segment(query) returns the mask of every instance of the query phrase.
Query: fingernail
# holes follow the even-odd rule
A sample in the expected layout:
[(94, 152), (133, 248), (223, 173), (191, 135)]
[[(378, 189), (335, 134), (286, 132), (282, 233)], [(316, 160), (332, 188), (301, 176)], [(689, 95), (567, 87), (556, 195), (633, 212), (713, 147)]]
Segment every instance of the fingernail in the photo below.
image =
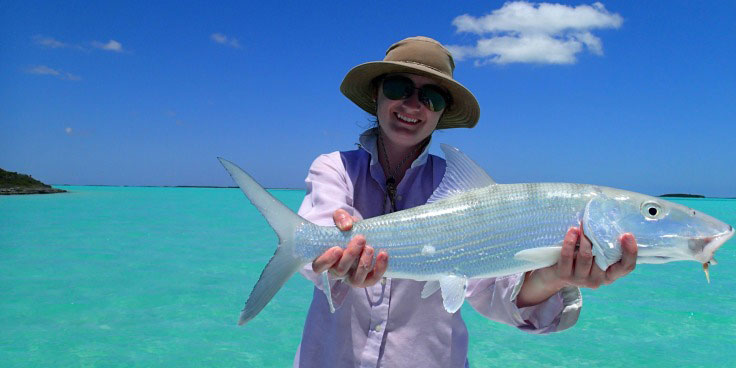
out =
[(344, 227), (345, 227), (346, 217), (347, 217), (344, 213), (340, 213), (337, 217), (337, 220), (338, 224), (341, 228)]
[(364, 251), (366, 256), (367, 260), (361, 262), (360, 267), (364, 269), (368, 269), (371, 267), (372, 261), (373, 252), (371, 249), (367, 249)]

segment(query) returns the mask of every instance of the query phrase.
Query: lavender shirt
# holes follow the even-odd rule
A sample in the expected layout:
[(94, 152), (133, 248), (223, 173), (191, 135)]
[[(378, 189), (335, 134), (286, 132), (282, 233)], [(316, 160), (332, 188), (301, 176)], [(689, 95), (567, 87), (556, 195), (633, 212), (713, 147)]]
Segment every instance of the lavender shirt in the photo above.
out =
[[(301, 343), (294, 361), (294, 367), (467, 367), (468, 333), (460, 311), (450, 315), (442, 306), (441, 292), (424, 299), (420, 297), (424, 282), (405, 279), (384, 279), (372, 287), (357, 289), (337, 280), (330, 281), (336, 312), (330, 314), (320, 275), (314, 273), (309, 264), (300, 272), (315, 284), (313, 299), (305, 324)], [(385, 192), (385, 176), (377, 158), (375, 130), (371, 129), (361, 134), (359, 150), (320, 155), (313, 163), (306, 179), (307, 193), (299, 211), (302, 217), (322, 226), (335, 226), (331, 215), (340, 208), (361, 219), (382, 215), (390, 209)], [(547, 333), (563, 330), (576, 323), (583, 301), (578, 288), (568, 287), (537, 306), (521, 308), (516, 307), (516, 297), (523, 282), (523, 273), (505, 277), (469, 280), (466, 299), (476, 311), (490, 319), (517, 327), (531, 333)], [(414, 161), (397, 188), (396, 207), (400, 210), (424, 204), (441, 181), (445, 170), (445, 160), (432, 155), (426, 150)], [(371, 244), (379, 250), (381, 244)]]

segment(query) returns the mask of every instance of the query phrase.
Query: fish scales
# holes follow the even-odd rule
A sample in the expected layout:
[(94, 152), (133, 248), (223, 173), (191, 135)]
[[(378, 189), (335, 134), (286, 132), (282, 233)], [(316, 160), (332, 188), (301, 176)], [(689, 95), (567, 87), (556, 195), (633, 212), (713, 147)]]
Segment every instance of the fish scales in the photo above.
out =
[(358, 234), (364, 235), (368, 244), (387, 251), (390, 255), (390, 264), (386, 277), (396, 274), (417, 279), (440, 274), (456, 274), (468, 277), (481, 277), (502, 274), (508, 270), (522, 266), (525, 262), (514, 259), (514, 254), (524, 249), (553, 246), (561, 243), (560, 237), (568, 228), (579, 224), (586, 203), (593, 190), (592, 186), (571, 184), (543, 183), (496, 185), (467, 192), (447, 200), (358, 222), (350, 232), (342, 232), (333, 227), (317, 227), (307, 223), (297, 230), (297, 252), (306, 259), (312, 259), (333, 246), (345, 247), (348, 240)]
[[(320, 227), (300, 217), (270, 195), (247, 174), (227, 160), (219, 159), (244, 193), (266, 218), (279, 237), (279, 246), (255, 285), (241, 314), (239, 324), (244, 324), (258, 314), (291, 276), (333, 246), (345, 247), (356, 234), (364, 234), (369, 245), (389, 253), (389, 263), (385, 276), (427, 281), (420, 295), (426, 298), (441, 289), (444, 309), (453, 314), (462, 306), (468, 279), (473, 278), (507, 275), (546, 267), (559, 261), (561, 241), (569, 227), (581, 225), (591, 243), (595, 264), (604, 270), (622, 258), (620, 235), (629, 231), (637, 237), (637, 262), (655, 264), (685, 260), (700, 261), (707, 276), (708, 266), (715, 263), (714, 254), (734, 233), (733, 227), (698, 211), (658, 198), (618, 189), (581, 184), (557, 183), (497, 184), (479, 167), (457, 149), (442, 145), (448, 165), (443, 179), (428, 202), (433, 203), (357, 222), (351, 231), (342, 232), (333, 226)], [(323, 272), (321, 285), (332, 311), (331, 288), (327, 272)]]

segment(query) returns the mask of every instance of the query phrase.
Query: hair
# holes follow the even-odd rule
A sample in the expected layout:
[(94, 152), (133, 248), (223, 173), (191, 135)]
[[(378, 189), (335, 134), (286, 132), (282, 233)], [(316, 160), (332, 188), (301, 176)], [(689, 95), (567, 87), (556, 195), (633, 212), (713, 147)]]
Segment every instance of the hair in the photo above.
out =
[[(378, 89), (386, 74), (381, 74), (371, 80), (370, 84), (374, 99), (377, 100)], [(368, 121), (369, 124), (367, 126), (363, 126), (360, 128), (369, 129), (374, 128), (378, 128), (379, 124), (377, 114), (373, 113), (374, 114), (369, 114)]]
[(372, 79), (370, 83), (372, 93), (374, 100), (378, 101), (377, 100), (378, 94), (378, 90), (383, 80), (386, 76), (388, 74), (382, 74)]

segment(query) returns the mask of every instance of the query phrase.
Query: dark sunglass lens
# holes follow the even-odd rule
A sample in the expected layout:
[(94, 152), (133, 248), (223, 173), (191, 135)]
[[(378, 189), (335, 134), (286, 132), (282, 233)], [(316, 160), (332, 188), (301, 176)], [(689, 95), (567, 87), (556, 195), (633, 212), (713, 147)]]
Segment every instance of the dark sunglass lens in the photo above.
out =
[(387, 77), (383, 82), (383, 92), (386, 97), (392, 100), (397, 100), (406, 98), (410, 96), (413, 92), (414, 88), (414, 84), (410, 79), (403, 77), (397, 76), (392, 77)]
[(419, 98), (421, 102), (431, 110), (437, 112), (443, 110), (446, 106), (446, 101), (441, 91), (438, 87), (427, 85), (420, 88)]

